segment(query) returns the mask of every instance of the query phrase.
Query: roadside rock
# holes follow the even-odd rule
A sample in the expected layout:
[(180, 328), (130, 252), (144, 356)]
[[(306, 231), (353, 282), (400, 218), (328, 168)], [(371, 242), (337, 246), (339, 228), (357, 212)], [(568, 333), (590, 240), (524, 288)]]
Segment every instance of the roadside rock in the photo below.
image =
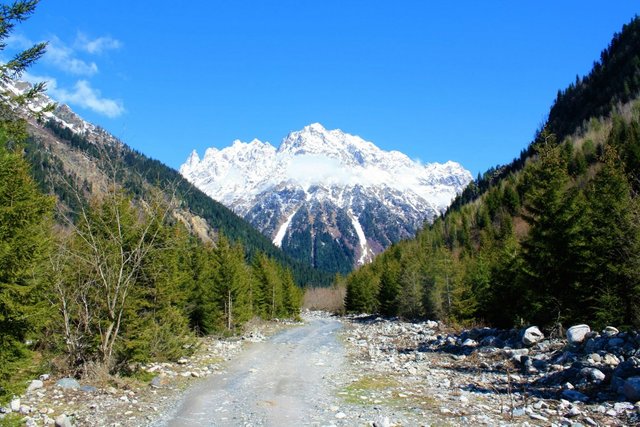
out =
[(538, 343), (544, 339), (544, 335), (537, 326), (531, 326), (524, 331), (522, 338), (522, 342), (524, 345), (531, 346)]
[(57, 386), (63, 389), (80, 389), (80, 385), (78, 381), (72, 378), (62, 378), (56, 382), (56, 386)]
[(571, 327), (567, 330), (567, 340), (569, 344), (575, 345), (583, 343), (586, 337), (591, 331), (590, 327), (584, 323), (579, 325), (575, 325)]
[(40, 389), (44, 386), (44, 384), (42, 380), (32, 380), (28, 387), (27, 388), (27, 392), (30, 392), (35, 390)]

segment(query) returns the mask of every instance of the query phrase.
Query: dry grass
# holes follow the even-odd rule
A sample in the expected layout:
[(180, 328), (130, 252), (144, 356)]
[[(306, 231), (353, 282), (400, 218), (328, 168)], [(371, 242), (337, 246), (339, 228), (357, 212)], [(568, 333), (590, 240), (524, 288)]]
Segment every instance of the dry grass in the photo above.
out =
[(303, 303), (303, 308), (311, 310), (321, 310), (336, 313), (344, 313), (344, 301), (346, 294), (346, 287), (340, 286), (341, 287), (317, 288), (309, 288), (305, 291)]

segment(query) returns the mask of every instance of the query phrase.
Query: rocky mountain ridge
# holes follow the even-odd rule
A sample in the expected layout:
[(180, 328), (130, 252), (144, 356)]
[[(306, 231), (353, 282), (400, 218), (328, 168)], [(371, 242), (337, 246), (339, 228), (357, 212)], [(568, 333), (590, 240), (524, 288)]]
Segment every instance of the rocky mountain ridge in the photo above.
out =
[(451, 201), (472, 179), (471, 174), (456, 162), (422, 164), (397, 151), (384, 151), (364, 139), (338, 130), (327, 130), (317, 122), (285, 136), (278, 148), (255, 139), (247, 144), (238, 140), (225, 149), (208, 148), (202, 158), (194, 151), (180, 169), (183, 176), (211, 197), (221, 202), (246, 219), (290, 255), (323, 270), (348, 272), (355, 266), (365, 263), (392, 243), (413, 236), (425, 221), (430, 221), (445, 210)]

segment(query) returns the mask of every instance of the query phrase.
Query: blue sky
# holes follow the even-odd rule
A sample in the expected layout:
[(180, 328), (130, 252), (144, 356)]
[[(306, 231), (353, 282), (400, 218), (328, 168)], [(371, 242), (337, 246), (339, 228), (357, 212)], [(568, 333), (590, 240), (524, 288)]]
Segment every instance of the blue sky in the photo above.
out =
[(85, 118), (104, 127), (132, 147), (177, 169), (195, 147), (201, 155), (207, 146), (225, 147), (235, 139), (246, 141), (256, 138), (278, 145), (287, 133), (314, 122), (361, 136), (387, 150), (396, 149), (424, 162), (456, 160), (475, 174), (516, 157), (542, 123), (557, 92), (588, 71), (615, 33), (640, 10), (636, 1), (460, 1), (456, 2), (351, 0), (201, 1), (42, 0), (34, 16), (16, 28), (10, 47), (20, 48), (33, 41), (50, 40), (49, 54), (29, 71), (32, 77), (50, 79), (51, 95), (68, 104)]

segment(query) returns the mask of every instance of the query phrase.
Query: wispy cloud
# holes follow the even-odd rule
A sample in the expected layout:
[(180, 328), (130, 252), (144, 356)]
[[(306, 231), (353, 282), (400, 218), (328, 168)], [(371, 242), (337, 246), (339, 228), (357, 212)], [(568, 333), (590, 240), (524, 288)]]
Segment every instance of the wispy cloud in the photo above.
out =
[(100, 54), (108, 50), (115, 50), (121, 48), (122, 44), (120, 41), (109, 36), (104, 36), (93, 39), (88, 38), (84, 33), (78, 33), (75, 44), (77, 48), (90, 54)]
[(65, 89), (50, 87), (49, 92), (53, 97), (61, 102), (75, 104), (111, 118), (117, 117), (123, 114), (125, 110), (121, 101), (111, 99), (102, 97), (100, 91), (92, 87), (88, 81), (84, 80), (78, 80), (71, 91)]
[(49, 43), (44, 59), (60, 70), (76, 75), (90, 76), (99, 72), (96, 62), (89, 62), (78, 58), (75, 51), (66, 45), (55, 36)]
[(46, 82), (48, 95), (58, 102), (69, 104), (90, 110), (102, 115), (112, 118), (118, 117), (125, 112), (124, 106), (121, 101), (103, 97), (98, 89), (93, 88), (88, 80), (78, 80), (74, 85), (72, 89), (60, 88), (56, 79), (48, 76), (38, 76), (27, 73), (22, 77), (27, 81), (32, 83), (41, 82)]

